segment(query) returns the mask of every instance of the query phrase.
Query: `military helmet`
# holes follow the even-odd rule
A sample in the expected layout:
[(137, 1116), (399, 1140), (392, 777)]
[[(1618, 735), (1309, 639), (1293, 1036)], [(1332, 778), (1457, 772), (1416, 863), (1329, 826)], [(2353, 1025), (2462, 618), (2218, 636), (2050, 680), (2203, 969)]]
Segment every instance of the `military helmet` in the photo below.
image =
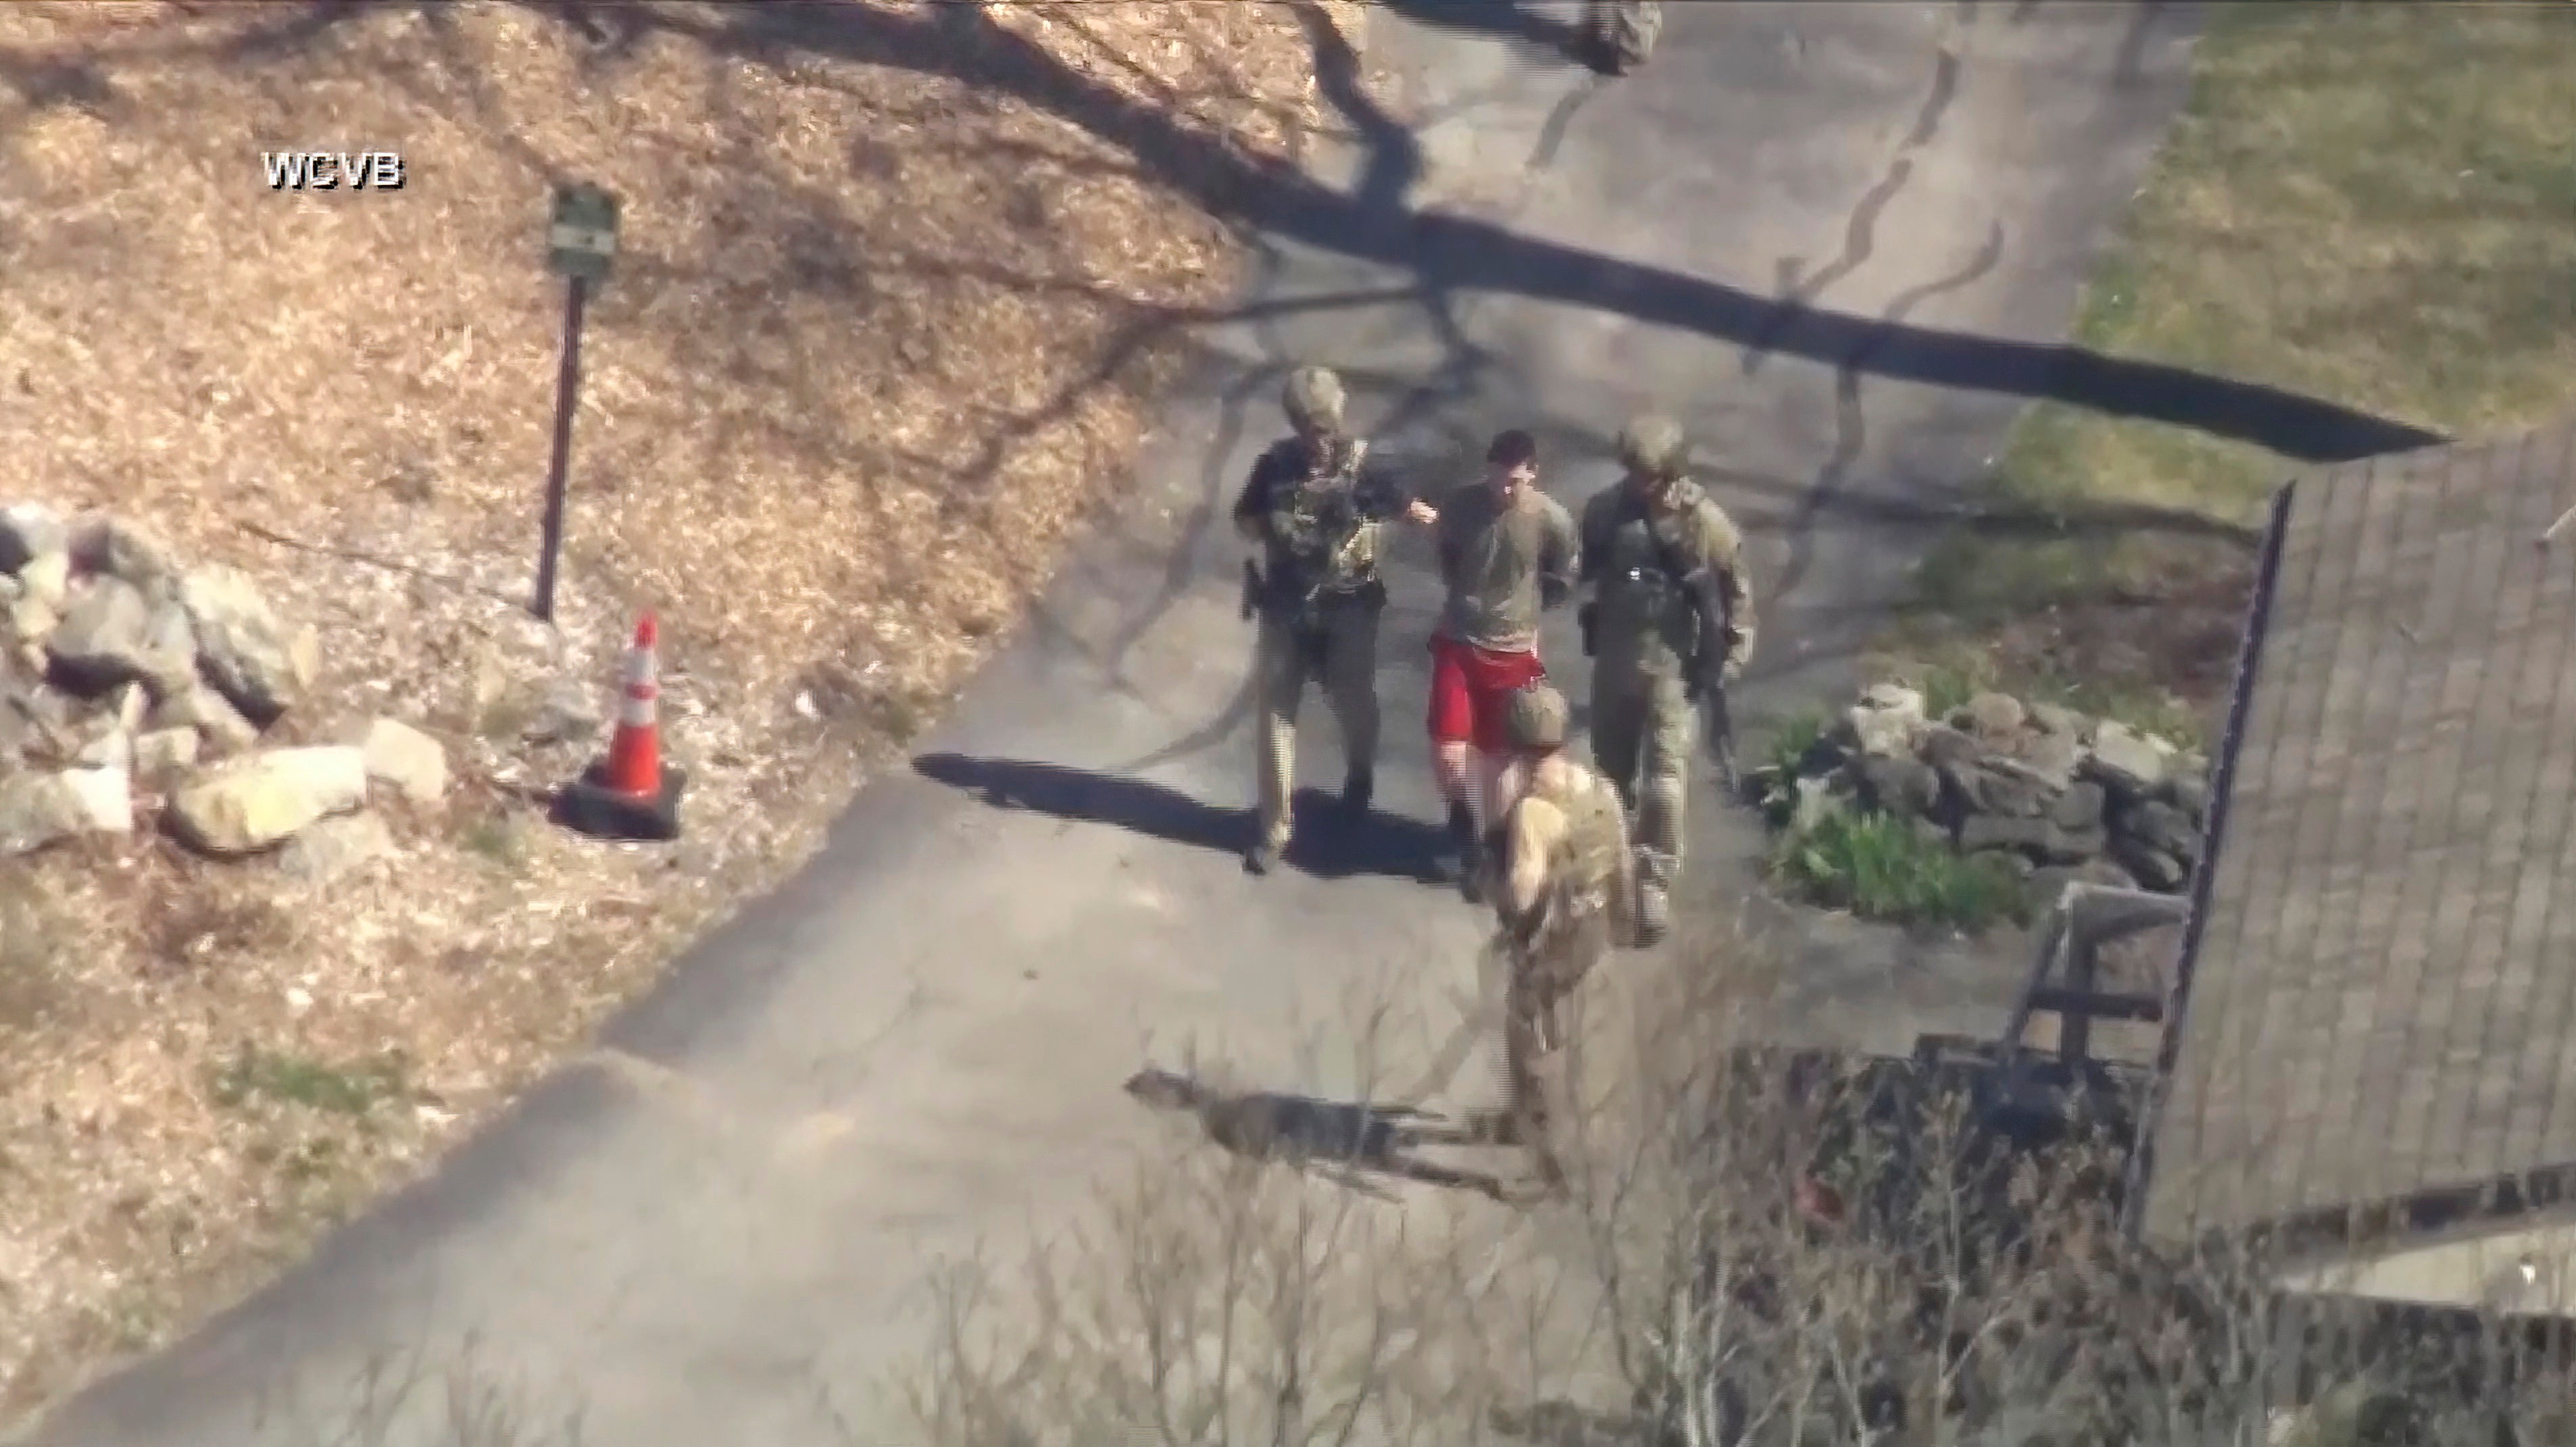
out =
[(1534, 751), (1554, 750), (1563, 747), (1569, 722), (1569, 707), (1563, 695), (1544, 681), (1537, 681), (1516, 690), (1508, 698), (1506, 720), (1510, 739), (1517, 748)]
[(1340, 379), (1332, 370), (1317, 366), (1303, 366), (1294, 370), (1287, 379), (1283, 392), (1283, 407), (1292, 423), (1301, 428), (1332, 430), (1341, 426), (1347, 395)]
[(1683, 470), (1687, 452), (1687, 441), (1679, 425), (1665, 416), (1649, 414), (1635, 418), (1620, 430), (1616, 443), (1617, 456), (1622, 465), (1634, 472), (1654, 476), (1675, 476)]

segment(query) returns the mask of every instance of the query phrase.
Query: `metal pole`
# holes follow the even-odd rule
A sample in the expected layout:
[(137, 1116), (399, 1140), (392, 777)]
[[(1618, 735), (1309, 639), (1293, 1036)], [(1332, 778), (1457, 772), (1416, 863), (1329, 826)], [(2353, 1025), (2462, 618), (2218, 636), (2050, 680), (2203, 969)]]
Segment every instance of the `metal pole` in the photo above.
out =
[(580, 340), (589, 281), (582, 276), (571, 276), (568, 283), (557, 400), (542, 527), (542, 541), (533, 604), (535, 618), (552, 624), (559, 553), (562, 541), (569, 456), (578, 389)]

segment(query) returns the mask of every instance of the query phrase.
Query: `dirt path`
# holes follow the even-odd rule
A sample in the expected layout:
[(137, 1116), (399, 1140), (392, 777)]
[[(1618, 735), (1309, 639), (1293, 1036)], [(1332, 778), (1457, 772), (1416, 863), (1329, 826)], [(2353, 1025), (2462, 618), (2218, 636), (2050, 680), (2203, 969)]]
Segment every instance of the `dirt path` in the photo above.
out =
[[(1289, 358), (1341, 365), (1389, 444), (1464, 463), (1493, 426), (1535, 425), (1567, 501), (1605, 479), (1604, 438), (1631, 407), (1674, 408), (1705, 438), (1721, 495), (1762, 539), (1768, 645), (1748, 713), (1831, 687), (1923, 531), (1955, 504), (2019, 401), (2036, 394), (2265, 435), (2336, 420), (2329, 408), (2189, 374), (2068, 356), (2054, 344), (2096, 247), (2178, 97), (2182, 27), (2157, 7), (1679, 5), (1654, 68), (1606, 86), (1494, 28), (1504, 6), (1387, 20), (1370, 41), (1384, 111), (1360, 91), (1360, 61), (1317, 34), (1325, 84), (1361, 141), (1319, 173), (1215, 171), (1266, 224), (1265, 270), (1241, 317), (1204, 332), (1204, 355), (1132, 502), (1074, 558), (1022, 639), (981, 675), (912, 774), (869, 789), (803, 875), (706, 942), (670, 983), (429, 1182), (334, 1238), (308, 1266), (180, 1348), (72, 1403), (35, 1441), (137, 1447), (292, 1441), (260, 1399), (290, 1381), (316, 1414), (386, 1352), (439, 1368), (471, 1347), (543, 1402), (584, 1403), (590, 1440), (637, 1444), (838, 1442), (815, 1391), (829, 1382), (860, 1442), (909, 1440), (903, 1420), (866, 1390), (920, 1346), (917, 1286), (932, 1258), (1076, 1220), (1098, 1175), (1146, 1138), (1152, 1120), (1117, 1088), (1140, 1063), (1178, 1064), (1184, 1038), (1254, 1083), (1347, 1097), (1420, 1061), (1472, 994), (1473, 914), (1412, 879), (1435, 815), (1416, 743), (1429, 593), (1419, 556), (1404, 561), (1388, 623), (1384, 691), (1393, 726), (1375, 827), (1356, 837), (1317, 831), (1298, 868), (1257, 884), (1238, 873), (1243, 641), (1218, 509), (1277, 419), (1270, 397)], [(2007, 984), (1990, 969), (1871, 935), (1807, 973), (1792, 1009), (1803, 1030), (1876, 1045), (1995, 1019)], [(996, 67), (988, 76), (1187, 175), (1207, 153), (1066, 78)], [(1739, 888), (1752, 831), (1706, 805), (1696, 826), (1709, 889)], [(427, 1441), (428, 1393), (387, 1440)], [(1312, 779), (1333, 777), (1328, 729), (1316, 728)], [(1350, 1021), (1380, 1004), (1374, 1060)], [(1551, 656), (1580, 684), (1571, 637), (1550, 637)]]

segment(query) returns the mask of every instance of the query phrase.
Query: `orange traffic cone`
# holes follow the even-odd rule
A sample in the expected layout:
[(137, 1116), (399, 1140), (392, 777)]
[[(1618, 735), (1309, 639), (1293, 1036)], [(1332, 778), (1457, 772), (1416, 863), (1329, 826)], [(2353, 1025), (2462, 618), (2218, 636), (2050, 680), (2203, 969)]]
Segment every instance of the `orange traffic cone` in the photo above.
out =
[(648, 612), (640, 618), (624, 663), (622, 696), (617, 722), (601, 782), (607, 788), (633, 797), (650, 798), (659, 795), (661, 778), (657, 702), (657, 628), (654, 616)]
[(685, 782), (685, 771), (662, 768), (658, 722), (657, 624), (649, 611), (640, 618), (624, 663), (618, 716), (608, 755), (557, 796), (558, 821), (581, 832), (609, 839), (667, 841), (679, 837), (678, 805)]

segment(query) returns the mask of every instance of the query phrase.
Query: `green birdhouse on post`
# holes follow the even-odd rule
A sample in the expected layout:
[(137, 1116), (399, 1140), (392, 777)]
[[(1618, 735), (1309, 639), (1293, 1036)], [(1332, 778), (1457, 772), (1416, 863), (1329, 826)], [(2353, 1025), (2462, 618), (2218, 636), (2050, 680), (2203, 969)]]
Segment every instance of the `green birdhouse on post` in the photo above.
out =
[(563, 186), (556, 191), (548, 237), (550, 270), (582, 282), (595, 284), (606, 279), (616, 249), (619, 218), (619, 199), (603, 188), (585, 183)]

